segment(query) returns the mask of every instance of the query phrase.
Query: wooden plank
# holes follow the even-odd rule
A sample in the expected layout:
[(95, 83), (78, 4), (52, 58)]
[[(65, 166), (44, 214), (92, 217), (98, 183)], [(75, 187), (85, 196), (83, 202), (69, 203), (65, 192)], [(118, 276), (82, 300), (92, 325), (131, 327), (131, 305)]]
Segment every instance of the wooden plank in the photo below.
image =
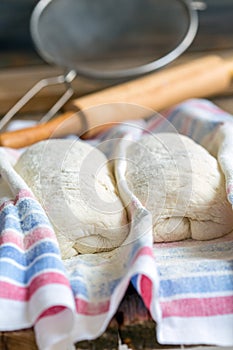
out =
[[(4, 115), (34, 84), (43, 79), (63, 74), (63, 69), (45, 64), (42, 65), (8, 69), (0, 69), (0, 116)], [(37, 95), (22, 109), (21, 113), (34, 113), (41, 112), (45, 113), (51, 107), (64, 91), (64, 85), (55, 85), (44, 89)], [(75, 97), (84, 95), (91, 92), (96, 91), (113, 84), (113, 81), (101, 81), (86, 79), (82, 77), (77, 77), (72, 84), (75, 91)], [(213, 51), (204, 53), (202, 52), (186, 53), (169, 65), (169, 67), (177, 65), (186, 62), (191, 59), (199, 58), (205, 54), (218, 54), (222, 57), (226, 58), (233, 57), (233, 50), (227, 50), (225, 51)], [(221, 95), (226, 96), (232, 95), (233, 91), (233, 84)]]
[(1, 341), (0, 345), (1, 345), (0, 349), (3, 350), (37, 350), (38, 348), (36, 344), (35, 339), (34, 333), (32, 329), (28, 329), (28, 330), (17, 331), (13, 332), (2, 332), (0, 333)]
[[(59, 68), (46, 65), (41, 66), (20, 68), (4, 69), (0, 70), (0, 115), (4, 115), (26, 92), (42, 79), (46, 79), (51, 77), (55, 77), (63, 74), (63, 70)], [(46, 112), (57, 100), (64, 92), (67, 87), (63, 84), (56, 84), (43, 89), (19, 112), (24, 113), (29, 113)], [(79, 96), (100, 89), (105, 84), (92, 81), (79, 77), (72, 83), (73, 88)]]
[[(233, 100), (232, 96), (217, 96), (211, 99), (217, 106), (218, 106), (227, 112), (233, 115)], [(233, 96), (233, 91), (232, 94)]]

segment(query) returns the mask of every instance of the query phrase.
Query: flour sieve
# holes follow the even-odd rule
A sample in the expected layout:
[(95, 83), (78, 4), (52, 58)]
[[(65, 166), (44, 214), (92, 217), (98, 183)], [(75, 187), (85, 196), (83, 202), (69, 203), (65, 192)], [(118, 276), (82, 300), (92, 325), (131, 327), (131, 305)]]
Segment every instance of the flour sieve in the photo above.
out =
[(66, 84), (66, 91), (42, 119), (43, 123), (48, 120), (68, 101), (74, 92), (71, 83), (78, 74), (94, 79), (105, 79), (112, 83), (133, 78), (156, 70), (170, 63), (185, 51), (192, 42), (196, 34), (198, 26), (197, 6), (201, 3), (188, 0), (72, 0), (41, 0), (36, 6), (31, 17), (31, 35), (37, 50), (41, 56), (47, 63), (57, 65), (64, 68), (65, 74), (57, 77), (41, 80), (20, 99), (3, 118), (0, 122), (0, 129), (36, 94), (43, 88), (49, 85)]

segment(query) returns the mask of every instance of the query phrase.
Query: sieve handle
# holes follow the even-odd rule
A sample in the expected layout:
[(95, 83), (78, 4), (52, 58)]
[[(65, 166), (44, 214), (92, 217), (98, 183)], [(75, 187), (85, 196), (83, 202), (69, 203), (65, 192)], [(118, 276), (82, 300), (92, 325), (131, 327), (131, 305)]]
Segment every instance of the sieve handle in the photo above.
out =
[[(131, 119), (136, 119), (146, 117), (148, 112), (152, 114), (151, 108), (154, 111), (160, 111), (170, 107), (189, 98), (199, 98), (211, 96), (223, 91), (229, 86), (232, 76), (232, 63), (227, 63), (221, 58), (217, 56), (208, 56), (174, 67), (165, 69), (147, 76), (94, 93), (85, 96), (74, 100), (66, 106), (69, 111), (46, 123), (20, 130), (0, 134), (0, 145), (15, 148), (20, 148), (51, 137), (63, 137), (69, 134), (80, 134), (84, 131), (83, 138), (87, 138), (92, 137), (101, 131), (110, 127), (113, 123), (120, 122)], [(124, 104), (128, 103), (144, 107), (138, 109), (139, 113), (135, 114), (127, 114), (129, 109), (124, 108)], [(79, 114), (73, 112), (74, 108), (82, 110), (82, 115), (85, 115), (86, 125), (84, 130), (83, 125), (83, 121)], [(89, 108), (98, 105), (104, 105), (106, 109), (104, 114), (102, 109), (93, 109)], [(118, 104), (111, 108), (111, 103), (116, 103), (121, 102)]]

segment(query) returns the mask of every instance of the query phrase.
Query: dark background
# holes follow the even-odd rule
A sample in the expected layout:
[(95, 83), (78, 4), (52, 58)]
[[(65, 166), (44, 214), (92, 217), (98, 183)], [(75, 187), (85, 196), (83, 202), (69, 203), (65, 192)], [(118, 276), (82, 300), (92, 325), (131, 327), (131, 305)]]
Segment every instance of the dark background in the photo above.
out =
[[(4, 65), (16, 64), (16, 61), (4, 61), (4, 54), (13, 52), (17, 57), (17, 53), (31, 55), (31, 62), (39, 62), (40, 58), (35, 49), (31, 38), (29, 26), (30, 18), (33, 9), (38, 1), (36, 0), (0, 0), (0, 66), (4, 68)], [(207, 7), (204, 11), (199, 11), (200, 25), (197, 35), (189, 50), (193, 51), (202, 50), (229, 49), (233, 48), (233, 0), (205, 0)]]

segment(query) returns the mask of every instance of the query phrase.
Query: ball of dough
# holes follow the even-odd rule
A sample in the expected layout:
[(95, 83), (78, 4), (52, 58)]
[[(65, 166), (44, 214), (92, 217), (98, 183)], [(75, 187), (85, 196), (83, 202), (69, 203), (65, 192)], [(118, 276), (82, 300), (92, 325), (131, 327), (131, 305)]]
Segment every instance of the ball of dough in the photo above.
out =
[(68, 258), (79, 253), (92, 253), (110, 250), (121, 245), (128, 233), (127, 214), (119, 197), (115, 185), (115, 181), (110, 170), (107, 158), (101, 151), (81, 141), (62, 140), (52, 140), (39, 142), (28, 148), (21, 156), (15, 166), (16, 171), (21, 175), (45, 210), (53, 226), (57, 236), (63, 258)]
[(161, 242), (176, 241), (191, 238), (199, 240), (206, 240), (216, 238), (233, 231), (233, 215), (232, 208), (227, 199), (225, 187), (225, 178), (219, 167), (216, 159), (208, 153), (208, 151), (188, 137), (173, 133), (145, 134), (140, 141), (131, 144), (127, 149), (127, 161), (126, 179), (129, 187), (143, 205), (152, 213), (153, 221), (153, 234), (154, 242)]

